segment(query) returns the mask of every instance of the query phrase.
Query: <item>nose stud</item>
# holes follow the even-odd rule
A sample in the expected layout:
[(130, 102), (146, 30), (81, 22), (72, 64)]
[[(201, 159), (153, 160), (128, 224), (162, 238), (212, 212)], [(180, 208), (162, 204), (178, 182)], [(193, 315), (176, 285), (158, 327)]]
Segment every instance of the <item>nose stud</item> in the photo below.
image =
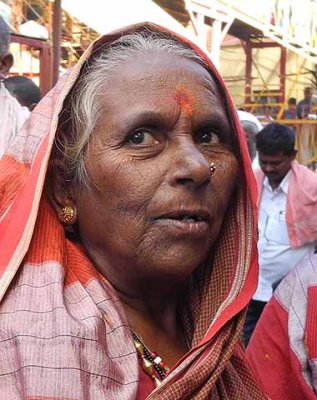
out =
[(210, 177), (215, 173), (216, 169), (216, 164), (213, 162), (211, 162), (209, 168)]

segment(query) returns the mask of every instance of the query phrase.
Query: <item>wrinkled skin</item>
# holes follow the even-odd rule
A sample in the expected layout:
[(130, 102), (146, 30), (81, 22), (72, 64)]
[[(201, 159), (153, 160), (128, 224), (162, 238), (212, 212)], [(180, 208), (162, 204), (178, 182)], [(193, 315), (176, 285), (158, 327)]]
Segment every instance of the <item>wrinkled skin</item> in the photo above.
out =
[[(115, 289), (126, 314), (130, 327), (140, 335), (150, 349), (154, 349), (170, 367), (189, 351), (189, 342), (179, 318), (179, 310), (184, 306), (183, 295), (184, 283), (196, 268), (208, 258), (218, 234), (229, 202), (238, 180), (239, 170), (237, 160), (230, 148), (233, 132), (216, 85), (209, 73), (196, 62), (171, 55), (138, 57), (123, 64), (110, 75), (103, 91), (101, 116), (92, 134), (85, 158), (85, 163), (89, 178), (89, 186), (74, 187), (66, 192), (61, 188), (57, 174), (52, 178), (55, 184), (48, 185), (54, 190), (51, 198), (58, 211), (67, 204), (76, 209), (81, 241), (92, 263), (107, 279)], [(210, 168), (211, 161), (217, 167), (211, 177)]]
[[(174, 285), (188, 277), (206, 258), (217, 236), (238, 175), (238, 162), (226, 143), (231, 130), (221, 98), (214, 82), (206, 70), (195, 62), (168, 55), (145, 59), (140, 57), (125, 64), (111, 75), (104, 93), (102, 115), (92, 135), (86, 159), (86, 165), (91, 182), (90, 189), (82, 188), (75, 196), (81, 239), (90, 257), (96, 266), (118, 290), (132, 296), (140, 292), (151, 294), (169, 292)], [(178, 223), (164, 216), (169, 213), (177, 214), (183, 210), (188, 210), (194, 213), (203, 211), (207, 220), (202, 223)], [(218, 167), (214, 175), (210, 179), (209, 166), (214, 161)]]

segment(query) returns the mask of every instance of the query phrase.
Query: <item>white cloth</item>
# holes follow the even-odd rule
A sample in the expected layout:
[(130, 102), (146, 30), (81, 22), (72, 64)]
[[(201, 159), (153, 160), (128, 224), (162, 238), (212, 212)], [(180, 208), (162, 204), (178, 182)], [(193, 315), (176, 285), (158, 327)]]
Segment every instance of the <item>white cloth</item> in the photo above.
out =
[(256, 155), (253, 161), (252, 162), (252, 167), (253, 171), (254, 171), (260, 168), (258, 153), (257, 151), (256, 154)]
[(259, 234), (258, 248), (259, 254), (259, 280), (258, 287), (253, 297), (254, 300), (268, 302), (272, 296), (273, 290), (272, 286), (277, 283), (293, 268), (305, 257), (314, 253), (314, 243), (310, 243), (304, 246), (294, 249), (291, 246), (288, 234), (286, 220), (286, 203), (291, 171), (290, 170), (279, 186), (273, 190), (267, 178), (264, 179), (261, 199), (259, 209), (259, 224), (258, 222)]
[(11, 96), (7, 90), (2, 82), (0, 82), (0, 158), (1, 158), (8, 146), (10, 142), (15, 136), (25, 121), (28, 117), (30, 113), (26, 107), (22, 107), (15, 98)]
[[(252, 114), (248, 112), (240, 110), (237, 110), (238, 115), (240, 122), (246, 121), (255, 125), (256, 127), (256, 131), (258, 132), (264, 128), (257, 118)], [(256, 155), (253, 161), (252, 162), (252, 169), (255, 170), (261, 167), (259, 165), (258, 152), (256, 152)]]
[(256, 125), (257, 129), (258, 132), (263, 129), (263, 126), (257, 118), (257, 117), (250, 113), (245, 111), (239, 110), (237, 110), (238, 115), (240, 122), (242, 121), (246, 121), (251, 122)]

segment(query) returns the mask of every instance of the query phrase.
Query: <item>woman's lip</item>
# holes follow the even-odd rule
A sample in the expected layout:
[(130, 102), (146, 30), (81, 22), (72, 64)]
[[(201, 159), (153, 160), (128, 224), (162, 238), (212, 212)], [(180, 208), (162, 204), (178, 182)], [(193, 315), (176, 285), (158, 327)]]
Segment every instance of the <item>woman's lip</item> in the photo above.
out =
[(187, 209), (175, 210), (164, 213), (159, 214), (154, 217), (154, 218), (158, 220), (161, 219), (168, 219), (175, 220), (179, 221), (194, 220), (194, 222), (202, 222), (200, 221), (210, 222), (211, 216), (210, 218), (210, 213), (204, 209), (200, 209), (196, 208), (198, 209)]
[(167, 217), (160, 217), (162, 218), (155, 219), (155, 223), (159, 225), (160, 227), (165, 228), (178, 234), (185, 235), (191, 235), (196, 236), (205, 235), (209, 230), (209, 223), (204, 220), (200, 221), (196, 221), (192, 219), (179, 220)]

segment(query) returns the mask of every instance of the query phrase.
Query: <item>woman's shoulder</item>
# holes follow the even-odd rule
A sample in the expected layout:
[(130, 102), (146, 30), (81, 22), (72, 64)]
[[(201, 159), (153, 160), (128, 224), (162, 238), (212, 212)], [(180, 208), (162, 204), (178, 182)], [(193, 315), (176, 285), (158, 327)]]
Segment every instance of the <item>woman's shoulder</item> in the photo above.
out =
[(254, 370), (258, 375), (266, 392), (272, 400), (278, 400), (282, 399), (295, 400), (300, 398), (315, 399), (317, 369), (317, 363), (313, 360), (317, 359), (316, 349), (317, 303), (317, 254), (304, 260), (293, 269), (280, 284), (276, 290), (273, 297), (266, 307), (256, 327), (247, 350), (247, 356)]
[(316, 287), (317, 291), (317, 254), (315, 254), (307, 257), (298, 264), (283, 280), (276, 290), (274, 296), (283, 307), (288, 310), (292, 307), (298, 308), (299, 306), (304, 307), (307, 303), (307, 293), (309, 288)]
[[(317, 390), (317, 341), (316, 337), (317, 319), (317, 254), (306, 258), (294, 268), (294, 269), (282, 282), (276, 291), (274, 297), (287, 314), (287, 319), (285, 319), (285, 329), (288, 341), (293, 367), (305, 382), (315, 391)], [(280, 313), (284, 313), (281, 309)]]

